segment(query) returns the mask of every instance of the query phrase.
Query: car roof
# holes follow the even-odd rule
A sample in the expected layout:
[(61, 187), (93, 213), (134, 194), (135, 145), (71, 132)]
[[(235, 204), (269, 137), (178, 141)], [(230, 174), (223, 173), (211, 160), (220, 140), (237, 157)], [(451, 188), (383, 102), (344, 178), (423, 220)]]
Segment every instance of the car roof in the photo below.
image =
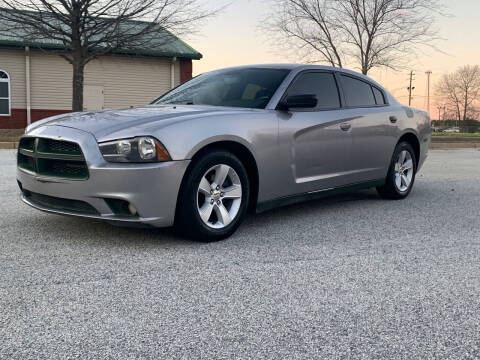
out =
[(343, 68), (328, 66), (324, 65), (304, 64), (278, 63), (279, 64), (256, 64), (237, 66), (220, 69), (218, 71), (232, 70), (236, 69), (259, 68), (278, 69), (295, 70), (299, 71), (308, 70), (319, 70), (336, 71), (362, 78), (378, 86), (383, 89), (383, 87), (374, 80), (369, 77), (358, 72)]

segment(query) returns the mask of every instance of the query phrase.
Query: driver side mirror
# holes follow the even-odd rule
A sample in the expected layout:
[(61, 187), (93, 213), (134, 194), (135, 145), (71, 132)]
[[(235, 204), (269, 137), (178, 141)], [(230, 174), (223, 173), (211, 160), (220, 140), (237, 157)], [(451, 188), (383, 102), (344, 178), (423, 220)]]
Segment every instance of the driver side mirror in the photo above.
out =
[(306, 94), (302, 95), (295, 95), (289, 96), (283, 100), (278, 104), (277, 109), (282, 110), (288, 110), (292, 108), (313, 108), (317, 106), (318, 101), (316, 95), (310, 94)]

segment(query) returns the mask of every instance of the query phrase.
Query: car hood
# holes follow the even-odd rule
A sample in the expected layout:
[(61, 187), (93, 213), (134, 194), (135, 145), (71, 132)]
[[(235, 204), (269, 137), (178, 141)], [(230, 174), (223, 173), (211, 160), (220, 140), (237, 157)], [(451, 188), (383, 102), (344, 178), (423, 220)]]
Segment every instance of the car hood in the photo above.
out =
[(91, 133), (100, 141), (117, 136), (130, 136), (147, 135), (161, 128), (183, 121), (210, 116), (233, 113), (257, 111), (253, 109), (216, 107), (212, 106), (184, 105), (148, 105), (148, 106), (118, 110), (108, 110), (97, 112), (79, 112), (59, 115), (41, 120), (34, 123), (27, 128), (27, 133), (32, 130), (41, 126), (62, 126), (77, 129)]

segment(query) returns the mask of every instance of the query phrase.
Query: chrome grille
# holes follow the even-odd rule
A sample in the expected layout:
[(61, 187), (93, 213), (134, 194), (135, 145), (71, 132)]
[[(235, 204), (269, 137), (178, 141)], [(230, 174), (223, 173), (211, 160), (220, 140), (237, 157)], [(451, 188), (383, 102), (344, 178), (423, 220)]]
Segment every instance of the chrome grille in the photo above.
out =
[(20, 140), (18, 151), (17, 162), (18, 167), (22, 170), (43, 176), (79, 180), (86, 180), (89, 176), (87, 166), (83, 154), (79, 145), (73, 142), (45, 138), (31, 137), (25, 137)]

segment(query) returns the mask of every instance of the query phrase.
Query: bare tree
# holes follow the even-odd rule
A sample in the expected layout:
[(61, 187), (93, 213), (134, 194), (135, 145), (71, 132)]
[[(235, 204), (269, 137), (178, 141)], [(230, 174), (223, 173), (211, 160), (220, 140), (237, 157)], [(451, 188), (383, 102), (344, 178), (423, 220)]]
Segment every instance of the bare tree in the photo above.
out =
[(448, 105), (450, 107), (455, 109), (458, 120), (466, 120), (475, 115), (474, 103), (479, 100), (480, 92), (480, 66), (476, 65), (475, 66), (467, 65), (457, 69), (454, 73), (448, 74), (444, 74), (436, 85), (436, 91), (438, 96), (443, 99)]
[[(444, 74), (436, 85), (436, 91), (437, 95), (443, 99), (445, 103), (444, 107), (449, 109), (448, 113), (450, 114), (454, 113), (455, 114), (454, 118), (459, 121), (461, 117), (460, 113), (460, 95), (457, 86), (456, 80), (454, 74)], [(446, 112), (444, 110), (444, 115)]]
[(268, 33), (275, 43), (283, 48), (293, 49), (296, 55), (313, 62), (326, 62), (334, 66), (341, 67), (347, 63), (355, 63), (364, 75), (374, 67), (394, 68), (405, 61), (402, 59), (411, 59), (415, 49), (422, 45), (432, 46), (432, 41), (437, 38), (437, 32), (433, 26), (439, 7), (439, 0), (277, 0), (272, 8), (272, 13), (265, 19), (260, 27)]
[(202, 8), (196, 0), (0, 0), (0, 19), (3, 25), (1, 32), (28, 42), (42, 43), (53, 42), (58, 43), (66, 51), (58, 51), (59, 55), (71, 64), (73, 69), (72, 94), (72, 111), (83, 111), (84, 67), (92, 60), (111, 53), (119, 49), (139, 50), (143, 46), (162, 46), (174, 39), (173, 33), (180, 35), (193, 32), (197, 24), (215, 13)]

